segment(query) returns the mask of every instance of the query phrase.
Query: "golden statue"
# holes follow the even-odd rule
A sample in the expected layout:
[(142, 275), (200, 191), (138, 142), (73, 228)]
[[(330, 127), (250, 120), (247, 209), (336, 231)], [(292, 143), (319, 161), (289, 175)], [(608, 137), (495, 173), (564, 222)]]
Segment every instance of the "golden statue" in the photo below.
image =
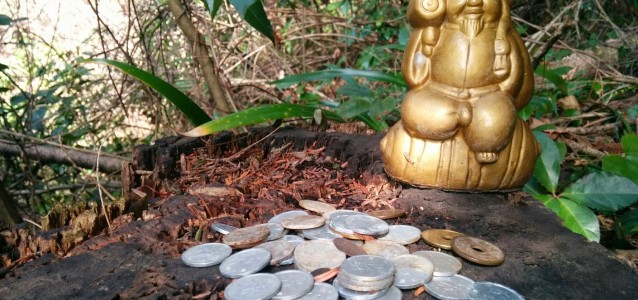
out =
[(403, 75), (409, 87), (401, 108), (401, 120), (393, 126), (380, 143), (386, 172), (396, 179), (418, 186), (457, 190), (481, 191), (517, 189), (524, 185), (532, 173), (540, 148), (528, 126), (516, 113), (530, 101), (533, 90), (533, 75), (529, 55), (517, 31), (513, 28), (510, 13), (511, 0), (410, 0), (407, 16), (413, 29), (405, 51), (402, 68)]

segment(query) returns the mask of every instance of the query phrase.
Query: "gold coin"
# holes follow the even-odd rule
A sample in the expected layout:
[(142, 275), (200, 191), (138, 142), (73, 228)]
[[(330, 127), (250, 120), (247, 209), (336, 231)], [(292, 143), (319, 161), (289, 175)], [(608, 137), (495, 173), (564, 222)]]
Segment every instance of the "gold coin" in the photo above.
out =
[(438, 248), (449, 250), (452, 249), (451, 243), (453, 238), (460, 236), (464, 236), (464, 234), (455, 231), (443, 229), (430, 229), (426, 230), (422, 233), (422, 237), (426, 243), (433, 247)]
[(387, 219), (391, 219), (400, 217), (406, 214), (406, 210), (402, 209), (391, 209), (387, 210), (380, 210), (365, 212), (369, 215), (383, 220)]
[(260, 243), (265, 240), (270, 235), (270, 231), (267, 227), (261, 226), (255, 226), (251, 227), (247, 227), (234, 230), (225, 235), (222, 239), (224, 244), (231, 246), (234, 249), (243, 249), (252, 247)]
[(457, 254), (467, 260), (479, 264), (489, 266), (494, 266), (502, 264), (505, 260), (505, 256), (502, 250), (495, 245), (487, 241), (478, 238), (463, 236), (453, 238), (452, 243), (452, 250)]
[(307, 210), (322, 214), (337, 210), (334, 207), (326, 203), (321, 202), (312, 200), (299, 200), (299, 205), (303, 208)]

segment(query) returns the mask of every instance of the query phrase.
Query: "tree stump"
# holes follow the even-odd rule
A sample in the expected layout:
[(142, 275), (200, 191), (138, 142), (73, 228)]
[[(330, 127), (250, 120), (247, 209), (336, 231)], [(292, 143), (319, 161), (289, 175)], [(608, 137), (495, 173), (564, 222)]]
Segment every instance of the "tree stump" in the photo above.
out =
[[(139, 177), (145, 176), (148, 188), (152, 176), (154, 195), (138, 199), (138, 212), (118, 217), (113, 223), (113, 229), (86, 240), (61, 257), (48, 253), (13, 269), (0, 280), (0, 293), (3, 299), (94, 298), (192, 298), (221, 299), (220, 294), (231, 281), (221, 276), (217, 267), (199, 268), (188, 267), (181, 262), (180, 253), (198, 243), (193, 238), (199, 230), (204, 242), (219, 241), (222, 235), (210, 231), (209, 225), (220, 216), (248, 225), (264, 222), (279, 211), (298, 208), (297, 197), (322, 198), (340, 208), (360, 208), (365, 210), (392, 206), (407, 209), (408, 215), (402, 218), (388, 220), (390, 224), (408, 224), (422, 229), (447, 228), (487, 240), (499, 246), (506, 254), (506, 261), (500, 266), (486, 267), (463, 261), (462, 274), (476, 281), (492, 281), (512, 287), (528, 299), (634, 299), (638, 293), (638, 277), (628, 265), (616, 259), (614, 253), (597, 243), (589, 242), (562, 226), (559, 218), (537, 201), (522, 193), (456, 193), (416, 188), (394, 182), (384, 174), (379, 147), (380, 135), (367, 136), (338, 133), (312, 132), (293, 127), (279, 130), (258, 144), (252, 144), (263, 132), (243, 141), (224, 134), (222, 144), (219, 137), (202, 140), (167, 139), (152, 146), (140, 146), (137, 158), (145, 157), (154, 163), (135, 161), (129, 170), (131, 189), (137, 189), (143, 184)], [(403, 291), (403, 299), (431, 299), (427, 292), (416, 296), (413, 290)], [(432, 249), (422, 241), (408, 246), (410, 252)], [(288, 267), (266, 267), (264, 273), (292, 267)], [(348, 196), (341, 192), (341, 188), (348, 189)], [(166, 155), (158, 160), (157, 152)], [(196, 189), (198, 184), (209, 189)], [(272, 182), (260, 182), (270, 178)]]

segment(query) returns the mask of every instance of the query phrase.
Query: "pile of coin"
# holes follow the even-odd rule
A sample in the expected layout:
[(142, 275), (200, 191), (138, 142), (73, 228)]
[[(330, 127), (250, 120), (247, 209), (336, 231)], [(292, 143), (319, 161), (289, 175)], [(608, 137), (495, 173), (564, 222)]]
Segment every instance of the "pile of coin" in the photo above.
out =
[[(402, 216), (405, 212), (400, 210), (375, 212), (371, 214), (347, 210), (336, 210), (330, 205), (318, 201), (302, 200), (300, 206), (319, 215), (312, 215), (303, 210), (288, 211), (274, 216), (265, 224), (239, 228), (220, 223), (213, 223), (210, 228), (224, 235), (221, 243), (211, 243), (199, 245), (186, 250), (181, 256), (184, 263), (193, 267), (206, 267), (218, 265), (223, 276), (237, 279), (227, 286), (224, 295), (225, 299), (336, 299), (340, 296), (346, 299), (401, 299), (401, 289), (415, 289), (423, 286), (430, 295), (440, 299), (493, 299), (498, 296), (502, 299), (524, 299), (510, 288), (491, 282), (476, 282), (459, 274), (463, 263), (455, 256), (440, 251), (417, 251), (410, 254), (405, 245), (416, 243), (422, 238), (431, 246), (437, 249), (451, 250), (459, 256), (473, 263), (492, 266), (503, 263), (505, 256), (495, 244), (448, 230), (431, 229), (423, 232), (416, 227), (404, 225), (390, 225), (382, 219)], [(274, 274), (258, 273), (268, 265), (277, 266), (294, 264), (296, 270), (281, 271)], [(321, 282), (334, 278), (331, 285)]]

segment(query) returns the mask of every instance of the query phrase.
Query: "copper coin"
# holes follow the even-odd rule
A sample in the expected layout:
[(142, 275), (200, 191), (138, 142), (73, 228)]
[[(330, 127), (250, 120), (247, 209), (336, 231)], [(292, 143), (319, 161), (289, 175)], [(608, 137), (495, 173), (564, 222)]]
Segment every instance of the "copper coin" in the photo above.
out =
[(502, 264), (505, 260), (505, 256), (501, 249), (495, 245), (487, 241), (477, 238), (464, 236), (460, 236), (452, 239), (452, 249), (455, 253), (469, 261), (479, 264), (489, 266), (494, 266)]
[(381, 219), (391, 219), (400, 217), (406, 214), (406, 210), (402, 209), (391, 209), (387, 210), (380, 210), (365, 212), (369, 215)]
[(298, 230), (308, 229), (320, 227), (325, 224), (326, 219), (320, 216), (308, 215), (300, 215), (289, 218), (284, 219), (281, 223), (284, 228)]
[(460, 236), (464, 236), (464, 234), (455, 231), (443, 229), (430, 229), (426, 230), (422, 233), (422, 237), (426, 243), (433, 247), (438, 248), (449, 250), (452, 249), (451, 243), (453, 238)]
[(334, 245), (341, 251), (345, 253), (348, 256), (366, 255), (367, 253), (362, 247), (345, 238), (337, 238), (333, 240)]
[(317, 282), (324, 282), (329, 280), (333, 278), (339, 273), (340, 269), (339, 267), (338, 267), (330, 269), (331, 268), (320, 268), (313, 271), (311, 273), (316, 283)]
[(322, 214), (336, 210), (337, 209), (330, 205), (329, 204), (318, 201), (310, 200), (299, 200), (299, 205), (303, 208), (307, 210), (315, 212), (319, 214)]
[(242, 249), (251, 247), (265, 240), (269, 236), (270, 230), (266, 227), (262, 226), (252, 227), (248, 227), (242, 228), (232, 231), (225, 235), (222, 239), (223, 243), (228, 245), (235, 249)]

